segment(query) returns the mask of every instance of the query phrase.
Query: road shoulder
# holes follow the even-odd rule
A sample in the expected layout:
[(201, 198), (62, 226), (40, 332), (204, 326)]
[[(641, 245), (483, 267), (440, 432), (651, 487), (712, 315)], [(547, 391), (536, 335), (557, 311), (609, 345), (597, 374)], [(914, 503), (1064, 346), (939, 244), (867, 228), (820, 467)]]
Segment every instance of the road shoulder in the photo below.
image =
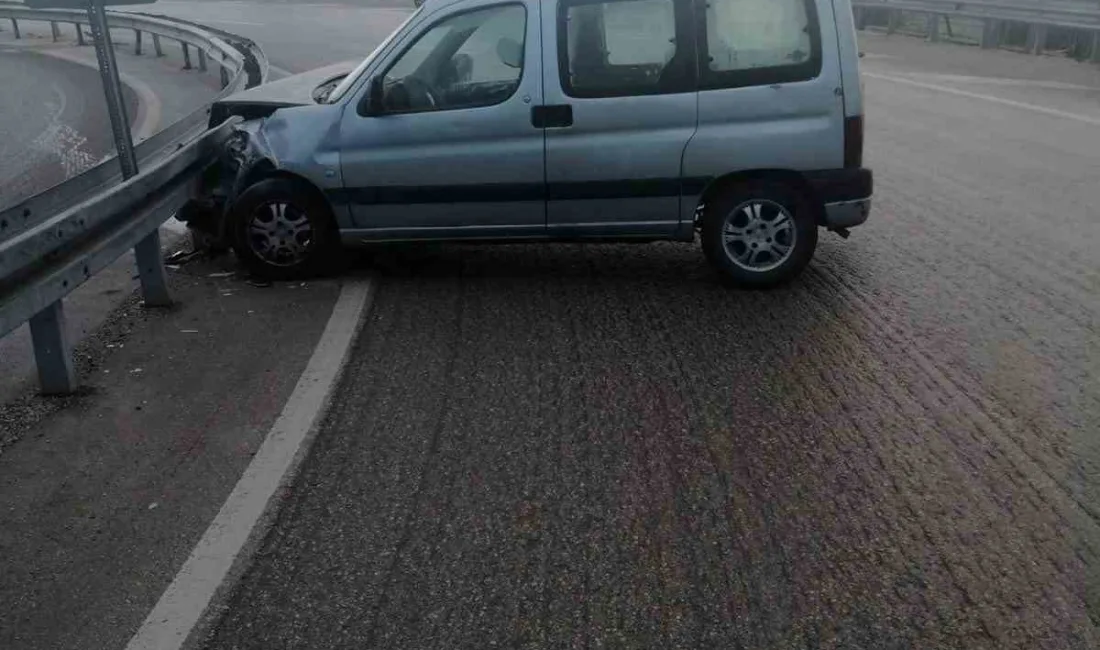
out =
[[(25, 435), (0, 455), (0, 597), (6, 605), (0, 616), (0, 647), (13, 649), (51, 647), (122, 647), (140, 625), (257, 452), (292, 391), (325, 326), (340, 289), (338, 280), (256, 288), (235, 277), (225, 263), (200, 262), (172, 274), (171, 284), (180, 306), (166, 311), (144, 311), (133, 298), (78, 352), (84, 371), (81, 394), (61, 400), (34, 398), (0, 411), (5, 428), (19, 428)], [(60, 611), (67, 612), (65, 626), (55, 624)]]

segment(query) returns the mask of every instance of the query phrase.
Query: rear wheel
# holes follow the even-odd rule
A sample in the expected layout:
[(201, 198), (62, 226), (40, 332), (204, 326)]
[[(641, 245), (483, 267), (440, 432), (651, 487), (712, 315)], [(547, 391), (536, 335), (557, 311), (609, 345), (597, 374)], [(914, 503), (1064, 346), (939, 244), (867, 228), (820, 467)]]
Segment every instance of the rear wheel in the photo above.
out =
[(328, 205), (302, 183), (290, 179), (274, 178), (261, 181), (246, 190), (234, 204), (231, 217), (233, 246), (238, 257), (255, 274), (272, 279), (292, 279), (310, 276), (322, 271), (338, 246), (335, 229)]
[(706, 206), (702, 226), (702, 244), (707, 258), (723, 275), (726, 280), (738, 286), (754, 288), (769, 288), (789, 281), (800, 274), (814, 254), (817, 243), (817, 226), (808, 200), (798, 191), (784, 183), (773, 181), (747, 181), (730, 186)]

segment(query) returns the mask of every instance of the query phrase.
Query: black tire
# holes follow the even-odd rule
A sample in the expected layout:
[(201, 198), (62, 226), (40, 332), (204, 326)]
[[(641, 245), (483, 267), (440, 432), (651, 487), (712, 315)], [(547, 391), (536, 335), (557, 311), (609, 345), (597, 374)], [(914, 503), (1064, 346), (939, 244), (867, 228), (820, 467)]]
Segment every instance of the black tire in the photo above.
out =
[[(339, 240), (330, 207), (314, 190), (303, 182), (285, 178), (271, 178), (258, 182), (243, 192), (234, 203), (229, 217), (230, 237), (234, 251), (243, 264), (255, 275), (272, 280), (290, 280), (314, 276), (330, 268), (339, 255)], [(286, 228), (277, 233), (258, 235), (258, 229), (269, 227), (263, 218), (274, 218), (281, 206), (286, 206), (281, 214), (289, 221), (294, 221), (294, 229)], [(268, 246), (269, 242), (275, 240), (281, 243)], [(273, 222), (280, 228), (284, 224)]]
[[(804, 194), (786, 183), (772, 180), (749, 180), (730, 185), (706, 205), (702, 220), (702, 246), (707, 259), (722, 275), (724, 281), (739, 287), (760, 289), (771, 288), (789, 282), (802, 272), (813, 256), (817, 246), (818, 230), (812, 205)], [(731, 233), (731, 243), (727, 242), (726, 233)], [(732, 238), (732, 233), (737, 233), (741, 236)], [(788, 229), (781, 224), (791, 223)]]

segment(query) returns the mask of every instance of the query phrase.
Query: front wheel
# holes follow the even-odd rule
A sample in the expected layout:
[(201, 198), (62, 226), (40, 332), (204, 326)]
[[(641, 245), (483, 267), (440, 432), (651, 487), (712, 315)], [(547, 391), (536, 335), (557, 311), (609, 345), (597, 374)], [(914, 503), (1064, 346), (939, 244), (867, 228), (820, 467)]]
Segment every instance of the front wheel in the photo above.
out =
[(333, 223), (328, 205), (300, 182), (282, 178), (274, 178), (260, 181), (243, 192), (233, 206), (231, 217), (233, 247), (239, 259), (255, 274), (267, 278), (281, 280), (307, 277), (321, 271), (337, 244)]
[(735, 285), (750, 288), (769, 288), (788, 282), (800, 274), (814, 254), (817, 243), (817, 226), (809, 202), (800, 192), (785, 184), (772, 181), (749, 181), (730, 186), (706, 206), (702, 224), (702, 245), (708, 260), (723, 274), (724, 278)]

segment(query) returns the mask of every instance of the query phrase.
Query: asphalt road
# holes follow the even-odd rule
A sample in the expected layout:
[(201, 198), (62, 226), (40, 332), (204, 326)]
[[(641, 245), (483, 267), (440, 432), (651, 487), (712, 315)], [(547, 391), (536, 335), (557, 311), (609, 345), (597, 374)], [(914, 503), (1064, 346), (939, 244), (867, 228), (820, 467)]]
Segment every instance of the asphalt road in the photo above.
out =
[[(1100, 185), (1100, 72), (1069, 61), (865, 36), (869, 164), (877, 173), (873, 221), (846, 241), (827, 236), (803, 280), (769, 294), (722, 289), (695, 245), (442, 247), (390, 251), (374, 260), (382, 274), (379, 294), (334, 407), (273, 531), (235, 593), (207, 648), (620, 648), (1093, 648), (1100, 645), (1100, 491), (1100, 336)], [(160, 2), (157, 9), (229, 27), (260, 40), (277, 64), (293, 71), (371, 49), (376, 28), (396, 12), (338, 5)], [(359, 42), (339, 38), (358, 29)]]
[(450, 247), (393, 251), (376, 260), (383, 274), (379, 297), (334, 407), (280, 520), (234, 597), (208, 648), (728, 647), (733, 648), (1092, 648), (1100, 644), (1098, 445), (1100, 426), (1099, 256), (1100, 73), (1073, 62), (867, 36), (868, 160), (879, 180), (873, 220), (846, 242), (827, 236), (806, 278), (785, 290), (756, 294), (722, 289), (694, 245)]
[[(23, 49), (0, 47), (0, 112), (0, 209), (8, 206), (94, 166), (114, 149), (105, 104), (98, 74), (87, 67), (53, 58)], [(137, 113), (137, 98), (129, 88), (123, 90), (131, 117)]]

